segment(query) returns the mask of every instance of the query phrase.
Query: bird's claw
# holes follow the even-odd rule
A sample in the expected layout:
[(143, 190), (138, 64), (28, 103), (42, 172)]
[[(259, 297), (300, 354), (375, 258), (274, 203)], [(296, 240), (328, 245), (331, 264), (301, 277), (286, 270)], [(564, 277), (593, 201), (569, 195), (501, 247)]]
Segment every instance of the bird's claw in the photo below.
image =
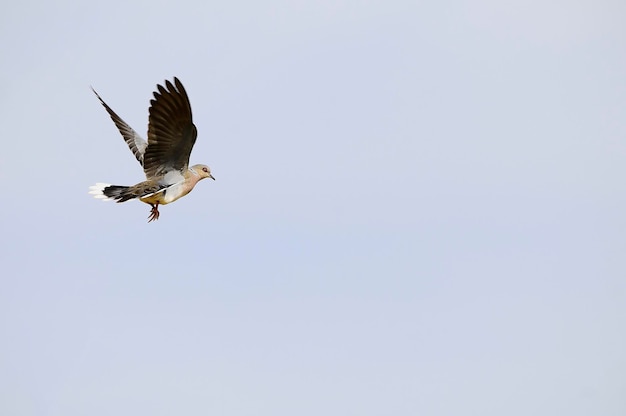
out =
[(158, 210), (158, 204), (154, 205), (152, 205), (152, 208), (150, 214), (148, 218), (148, 222), (151, 222), (159, 219), (160, 214)]

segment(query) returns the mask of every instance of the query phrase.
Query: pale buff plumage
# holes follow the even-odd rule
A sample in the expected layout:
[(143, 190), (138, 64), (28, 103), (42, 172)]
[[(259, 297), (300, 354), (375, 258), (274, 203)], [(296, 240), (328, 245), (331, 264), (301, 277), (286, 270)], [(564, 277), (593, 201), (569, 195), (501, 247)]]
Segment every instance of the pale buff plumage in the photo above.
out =
[(94, 90), (95, 93), (116, 125), (130, 149), (144, 169), (147, 180), (132, 186), (121, 186), (99, 183), (91, 187), (90, 193), (100, 199), (121, 202), (136, 198), (152, 206), (149, 218), (149, 222), (159, 218), (158, 206), (170, 203), (188, 194), (200, 180), (207, 178), (214, 179), (208, 166), (199, 164), (188, 168), (189, 157), (197, 136), (197, 130), (192, 121), (191, 107), (185, 89), (176, 77), (173, 84), (166, 80), (165, 87), (158, 85), (151, 102), (147, 142), (140, 136), (111, 109)]

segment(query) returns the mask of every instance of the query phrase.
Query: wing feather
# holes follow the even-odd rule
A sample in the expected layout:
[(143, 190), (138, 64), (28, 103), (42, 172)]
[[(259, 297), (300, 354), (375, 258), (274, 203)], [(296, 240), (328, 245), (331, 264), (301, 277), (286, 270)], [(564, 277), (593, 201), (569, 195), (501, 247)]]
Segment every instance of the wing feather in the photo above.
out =
[(183, 171), (187, 169), (191, 152), (197, 136), (197, 129), (193, 123), (190, 103), (186, 92), (181, 82), (175, 76), (173, 85), (169, 80), (165, 82), (165, 86), (158, 85), (151, 103), (149, 113), (148, 144), (143, 157), (145, 174), (148, 179), (163, 175), (172, 170)]
[(92, 87), (92, 90), (106, 110), (122, 135), (127, 145), (141, 165), (144, 166), (144, 157), (145, 151), (149, 143), (138, 134), (108, 106), (95, 90)]

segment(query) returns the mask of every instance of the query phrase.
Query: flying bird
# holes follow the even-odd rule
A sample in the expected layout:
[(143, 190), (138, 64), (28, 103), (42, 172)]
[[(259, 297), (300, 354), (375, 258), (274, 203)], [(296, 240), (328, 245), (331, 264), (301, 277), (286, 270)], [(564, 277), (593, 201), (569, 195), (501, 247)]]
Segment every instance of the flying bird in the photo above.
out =
[(131, 186), (123, 186), (100, 183), (90, 187), (90, 192), (94, 197), (105, 201), (113, 200), (119, 203), (137, 198), (152, 207), (147, 222), (158, 220), (160, 215), (158, 207), (173, 202), (189, 193), (200, 180), (207, 178), (214, 179), (208, 166), (200, 164), (189, 167), (189, 158), (197, 136), (197, 130), (192, 121), (192, 112), (187, 93), (178, 78), (174, 77), (174, 84), (166, 80), (165, 87), (158, 85), (154, 94), (154, 99), (150, 100), (148, 132), (148, 141), (139, 135), (110, 108), (93, 88), (92, 89), (108, 113), (122, 135), (129, 148), (143, 168), (146, 176), (146, 180)]

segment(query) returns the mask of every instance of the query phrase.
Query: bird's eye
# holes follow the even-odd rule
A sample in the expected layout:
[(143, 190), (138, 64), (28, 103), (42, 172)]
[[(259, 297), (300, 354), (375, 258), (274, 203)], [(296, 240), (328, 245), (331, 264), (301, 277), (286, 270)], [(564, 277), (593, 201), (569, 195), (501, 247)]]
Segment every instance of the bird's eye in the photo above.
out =
[(208, 169), (205, 167), (204, 166), (202, 170), (205, 172), (208, 172)]

